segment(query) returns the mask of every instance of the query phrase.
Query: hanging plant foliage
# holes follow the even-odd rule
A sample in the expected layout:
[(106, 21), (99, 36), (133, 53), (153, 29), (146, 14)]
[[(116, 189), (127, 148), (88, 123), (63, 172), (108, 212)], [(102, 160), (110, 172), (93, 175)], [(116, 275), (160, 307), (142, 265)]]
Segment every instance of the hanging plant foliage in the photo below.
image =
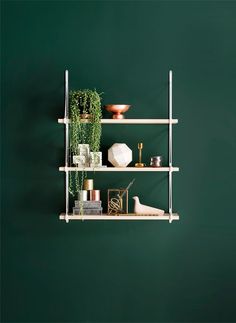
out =
[[(70, 126), (70, 145), (71, 155), (79, 155), (78, 154), (79, 144), (89, 144), (90, 150), (92, 152), (98, 152), (100, 148), (101, 132), (101, 119), (102, 115), (101, 108), (101, 95), (96, 90), (84, 89), (82, 90), (70, 91), (69, 96), (69, 101), (70, 117), (71, 121)], [(77, 170), (74, 175), (70, 173), (70, 182), (69, 189), (71, 194), (74, 195), (80, 190), (82, 190), (83, 180), (86, 174), (83, 170), (80, 176)]]

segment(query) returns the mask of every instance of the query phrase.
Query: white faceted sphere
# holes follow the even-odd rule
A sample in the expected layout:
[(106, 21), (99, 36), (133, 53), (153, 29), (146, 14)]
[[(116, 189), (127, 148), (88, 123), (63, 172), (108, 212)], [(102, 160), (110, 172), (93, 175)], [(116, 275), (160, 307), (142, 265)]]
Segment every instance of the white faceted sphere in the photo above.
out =
[(115, 143), (109, 148), (108, 153), (108, 160), (113, 166), (118, 167), (126, 167), (132, 160), (132, 151), (126, 144), (122, 143)]

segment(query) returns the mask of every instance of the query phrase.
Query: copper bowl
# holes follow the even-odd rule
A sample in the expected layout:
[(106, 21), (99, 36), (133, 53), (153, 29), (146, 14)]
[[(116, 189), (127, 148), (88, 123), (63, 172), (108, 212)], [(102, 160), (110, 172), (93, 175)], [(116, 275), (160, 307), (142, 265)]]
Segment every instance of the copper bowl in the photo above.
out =
[(104, 108), (108, 111), (113, 113), (113, 114), (112, 118), (115, 119), (123, 119), (124, 117), (125, 116), (121, 113), (125, 113), (129, 109), (131, 105), (114, 105), (110, 104), (112, 105), (105, 105)]

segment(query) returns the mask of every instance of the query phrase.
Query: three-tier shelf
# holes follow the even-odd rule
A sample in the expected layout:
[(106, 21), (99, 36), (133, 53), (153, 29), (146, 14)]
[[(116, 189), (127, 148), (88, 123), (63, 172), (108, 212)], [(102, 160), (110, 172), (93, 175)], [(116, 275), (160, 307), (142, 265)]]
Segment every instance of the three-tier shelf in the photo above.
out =
[[(90, 167), (82, 168), (69, 166), (69, 125), (70, 121), (69, 116), (69, 74), (67, 69), (65, 72), (65, 104), (64, 119), (58, 119), (58, 123), (65, 125), (65, 166), (59, 168), (59, 170), (65, 172), (65, 213), (60, 214), (59, 218), (68, 222), (71, 220), (168, 220), (170, 223), (174, 220), (179, 220), (179, 215), (173, 212), (172, 194), (173, 190), (172, 185), (172, 180), (173, 172), (179, 172), (179, 167), (173, 167), (172, 140), (172, 125), (177, 124), (179, 119), (172, 119), (172, 71), (169, 71), (168, 85), (169, 89), (168, 94), (168, 101), (169, 119), (101, 119), (101, 124), (108, 124), (112, 125), (119, 124), (145, 124), (168, 125), (169, 148), (168, 151), (168, 167), (145, 167), (141, 168), (133, 167), (123, 167), (125, 168), (115, 167), (91, 168)], [(118, 216), (105, 214), (101, 215), (74, 215), (69, 212), (69, 172), (74, 171), (81, 171), (83, 170), (89, 172), (89, 171), (104, 172), (169, 172), (168, 181), (168, 213), (166, 213), (162, 216), (152, 215), (146, 215), (124, 214)]]

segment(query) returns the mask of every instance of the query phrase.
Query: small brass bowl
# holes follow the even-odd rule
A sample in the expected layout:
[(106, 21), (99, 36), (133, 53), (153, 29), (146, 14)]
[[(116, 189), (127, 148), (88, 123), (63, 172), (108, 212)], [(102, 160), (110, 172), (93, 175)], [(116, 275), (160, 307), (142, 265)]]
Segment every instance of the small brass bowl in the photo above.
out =
[(113, 114), (112, 118), (115, 119), (123, 119), (124, 117), (123, 113), (124, 113), (129, 110), (129, 109), (131, 105), (115, 105), (109, 104), (111, 105), (105, 105), (104, 108), (108, 111), (113, 113)]
[(91, 119), (92, 115), (90, 114), (80, 114), (80, 118), (83, 119)]

